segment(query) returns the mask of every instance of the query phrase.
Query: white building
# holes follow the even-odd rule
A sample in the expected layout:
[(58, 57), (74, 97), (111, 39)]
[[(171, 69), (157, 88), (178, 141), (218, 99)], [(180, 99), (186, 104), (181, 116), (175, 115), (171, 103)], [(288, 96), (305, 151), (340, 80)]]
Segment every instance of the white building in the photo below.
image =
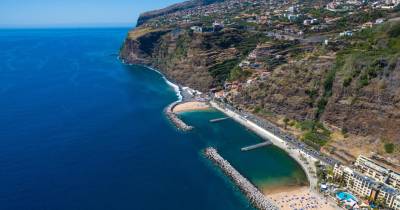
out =
[(353, 168), (342, 165), (335, 165), (333, 172), (334, 172), (334, 178), (341, 180), (344, 185), (351, 191), (358, 195), (371, 201), (380, 201), (388, 208), (396, 210), (400, 210), (400, 174), (394, 172), (382, 165), (370, 159), (363, 156), (359, 156), (356, 161)]
[(195, 32), (198, 33), (202, 33), (203, 31), (202, 27), (198, 26), (192, 26), (190, 29)]

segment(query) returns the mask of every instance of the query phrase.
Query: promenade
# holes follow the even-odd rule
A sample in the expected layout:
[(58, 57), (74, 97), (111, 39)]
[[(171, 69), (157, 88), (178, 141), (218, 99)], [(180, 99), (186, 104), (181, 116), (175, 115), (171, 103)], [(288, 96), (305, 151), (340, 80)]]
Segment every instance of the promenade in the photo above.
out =
[(250, 125), (256, 126), (260, 129), (267, 131), (269, 133), (268, 137), (273, 137), (283, 142), (289, 143), (290, 145), (299, 150), (307, 156), (319, 161), (324, 164), (334, 166), (338, 161), (332, 158), (326, 156), (315, 150), (309, 146), (298, 140), (293, 136), (289, 134), (284, 132), (279, 128), (271, 123), (254, 115), (250, 113), (245, 112), (236, 110), (235, 108), (227, 104), (215, 101), (212, 101), (211, 104), (213, 107), (223, 112), (229, 116), (232, 117), (231, 115), (235, 116), (236, 121), (240, 120), (244, 122), (245, 126)]
[(275, 145), (279, 147), (289, 154), (290, 156), (298, 162), (305, 172), (307, 176), (308, 180), (310, 184), (310, 189), (313, 190), (317, 188), (317, 184), (318, 180), (317, 181), (316, 173), (315, 162), (320, 160), (316, 158), (312, 155), (306, 150), (300, 149), (303, 147), (296, 147), (296, 144), (292, 146), (291, 142), (286, 141), (276, 135), (275, 134), (253, 122), (253, 121), (248, 119), (248, 115), (240, 114), (231, 109), (213, 101), (209, 103), (213, 106), (213, 107), (227, 115), (244, 126), (248, 128), (254, 132), (261, 137), (272, 142)]

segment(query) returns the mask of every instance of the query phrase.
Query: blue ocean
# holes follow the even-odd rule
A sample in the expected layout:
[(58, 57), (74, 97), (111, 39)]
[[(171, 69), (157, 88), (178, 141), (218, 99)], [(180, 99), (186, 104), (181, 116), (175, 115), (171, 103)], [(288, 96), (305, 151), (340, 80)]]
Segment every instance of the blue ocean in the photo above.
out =
[(177, 95), (160, 74), (144, 67), (124, 65), (118, 58), (118, 53), (129, 28), (107, 28), (103, 29), (58, 29), (0, 30), (0, 210), (20, 210), (125, 209), (169, 209), (173, 210), (184, 209), (253, 209), (237, 188), (215, 167), (201, 153), (206, 146), (213, 146), (245, 176), (259, 187), (282, 185), (304, 184), (305, 175), (299, 166), (280, 149), (271, 146), (245, 153), (240, 151), (240, 147), (260, 142), (260, 138), (231, 120), (213, 124), (209, 123), (210, 119), (223, 116), (219, 111), (209, 111), (185, 113), (181, 117), (196, 128), (188, 133), (179, 132), (164, 116), (163, 109), (177, 99)]

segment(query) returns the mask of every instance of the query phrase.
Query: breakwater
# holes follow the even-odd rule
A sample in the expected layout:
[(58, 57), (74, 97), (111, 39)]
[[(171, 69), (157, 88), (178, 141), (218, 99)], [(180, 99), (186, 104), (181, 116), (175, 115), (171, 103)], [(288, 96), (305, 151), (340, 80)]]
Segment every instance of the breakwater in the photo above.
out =
[(214, 123), (229, 119), (231, 117), (222, 117), (224, 118), (219, 118), (210, 120), (211, 123)]
[(265, 210), (278, 210), (279, 208), (271, 201), (264, 195), (251, 183), (244, 177), (226, 160), (221, 156), (219, 154), (216, 149), (209, 147), (211, 148), (206, 148), (204, 153), (206, 157), (213, 161), (216, 165), (220, 167), (223, 172), (234, 182), (250, 201), (252, 205), (258, 209)]
[[(309, 154), (305, 151), (303, 147), (297, 147), (295, 143), (287, 142), (275, 134), (275, 132), (271, 133), (268, 129), (261, 126), (257, 123), (252, 122), (252, 121), (245, 117), (246, 115), (241, 114), (236, 111), (231, 107), (227, 107), (222, 104), (211, 101), (210, 103), (213, 107), (229, 116), (233, 119), (254, 132), (266, 140), (271, 141), (275, 145), (287, 152), (287, 154), (291, 156), (294, 160), (296, 160), (303, 169), (306, 174), (308, 180), (310, 184), (310, 188), (313, 189), (317, 187), (318, 181), (314, 176), (316, 170), (314, 162), (320, 160)], [(322, 163), (325, 161), (321, 161)]]
[(267, 140), (261, 143), (245, 147), (241, 148), (241, 151), (248, 151), (252, 150), (266, 146), (270, 145), (273, 143)]
[(188, 125), (179, 118), (173, 111), (174, 107), (180, 103), (180, 101), (177, 101), (171, 104), (165, 109), (165, 113), (168, 118), (179, 130), (188, 131), (193, 129), (195, 127)]

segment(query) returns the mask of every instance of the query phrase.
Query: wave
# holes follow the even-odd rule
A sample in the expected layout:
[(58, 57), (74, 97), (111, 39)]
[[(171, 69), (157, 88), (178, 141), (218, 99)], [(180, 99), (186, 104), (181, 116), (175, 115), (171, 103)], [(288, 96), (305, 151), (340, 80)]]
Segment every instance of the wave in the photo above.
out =
[(176, 93), (176, 94), (178, 98), (177, 102), (181, 102), (183, 99), (183, 95), (182, 97), (180, 86), (168, 80), (164, 74), (158, 70), (154, 68), (148, 66), (144, 66), (147, 68), (156, 72), (160, 74), (167, 84), (173, 88)]
[[(168, 80), (164, 74), (158, 70), (149, 66), (141, 65), (142, 66), (146, 68), (156, 72), (161, 75), (165, 82), (174, 89), (178, 98), (177, 102), (182, 102), (183, 98), (182, 93), (181, 95), (181, 90), (180, 86)], [(131, 66), (135, 64), (128, 63), (123, 59), (118, 56), (118, 60), (120, 60), (123, 64)]]

